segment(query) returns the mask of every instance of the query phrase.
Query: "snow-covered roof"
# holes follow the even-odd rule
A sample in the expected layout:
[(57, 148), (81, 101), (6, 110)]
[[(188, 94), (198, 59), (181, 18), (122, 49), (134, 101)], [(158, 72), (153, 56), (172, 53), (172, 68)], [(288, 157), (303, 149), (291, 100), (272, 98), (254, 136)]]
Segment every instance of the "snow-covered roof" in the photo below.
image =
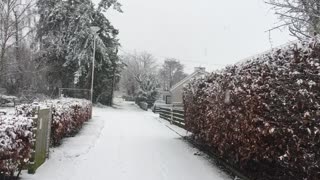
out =
[(175, 89), (182, 85), (183, 85), (188, 81), (200, 74), (201, 75), (205, 75), (209, 74), (209, 73), (200, 69), (198, 70), (197, 70), (182, 80), (173, 86), (170, 90), (170, 92), (174, 91)]

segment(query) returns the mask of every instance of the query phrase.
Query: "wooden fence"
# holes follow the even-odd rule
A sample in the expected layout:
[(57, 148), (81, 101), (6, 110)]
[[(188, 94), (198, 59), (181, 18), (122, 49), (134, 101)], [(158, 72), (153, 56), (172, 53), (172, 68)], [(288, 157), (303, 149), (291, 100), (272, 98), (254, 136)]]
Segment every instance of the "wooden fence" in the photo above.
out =
[(184, 111), (183, 107), (180, 105), (173, 105), (169, 107), (160, 107), (158, 111), (160, 114), (160, 118), (162, 118), (168, 121), (172, 124), (174, 124), (182, 128), (185, 128), (185, 124)]
[(33, 125), (34, 125), (33, 134), (33, 152), (30, 161), (28, 169), (28, 173), (33, 174), (35, 173), (36, 169), (42, 165), (48, 157), (49, 155), (49, 151), (51, 128), (51, 123), (52, 119), (51, 108), (40, 109), (39, 107), (34, 110)]

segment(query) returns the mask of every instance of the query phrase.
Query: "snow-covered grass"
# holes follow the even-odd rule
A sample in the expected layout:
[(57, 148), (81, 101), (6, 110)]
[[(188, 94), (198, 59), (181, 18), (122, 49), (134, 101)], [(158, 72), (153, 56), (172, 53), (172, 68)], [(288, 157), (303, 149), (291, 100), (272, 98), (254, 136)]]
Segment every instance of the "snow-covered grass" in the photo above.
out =
[(13, 107), (0, 107), (0, 114), (14, 114), (15, 112), (15, 108)]
[[(179, 135), (167, 127), (165, 123), (158, 119), (153, 113), (140, 110), (137, 106), (132, 103), (122, 102), (117, 102), (119, 108), (99, 108), (95, 107), (93, 111), (93, 119), (85, 123), (84, 127), (76, 137), (66, 138), (60, 147), (52, 148), (50, 158), (45, 164), (38, 169), (36, 175), (29, 175), (23, 172), (22, 180), (97, 180), (104, 179), (127, 180), (133, 179), (146, 180), (177, 180), (181, 179), (186, 180), (215, 180), (230, 179), (227, 175), (214, 166), (203, 157), (194, 155), (198, 150), (190, 146), (183, 141)], [(183, 133), (181, 128), (179, 132)]]

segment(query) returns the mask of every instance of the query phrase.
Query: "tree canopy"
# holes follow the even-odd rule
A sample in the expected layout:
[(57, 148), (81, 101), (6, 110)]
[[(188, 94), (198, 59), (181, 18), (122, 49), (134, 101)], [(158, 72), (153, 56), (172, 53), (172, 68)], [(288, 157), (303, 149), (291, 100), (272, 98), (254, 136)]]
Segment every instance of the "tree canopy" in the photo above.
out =
[[(103, 13), (111, 7), (121, 12), (121, 5), (115, 0), (102, 0), (96, 9), (91, 0), (68, 0), (64, 1), (56, 0), (39, 0), (37, 3), (40, 16), (38, 31), (38, 37), (41, 43), (41, 52), (42, 54), (40, 58), (44, 66), (49, 66), (48, 77), (50, 88), (65, 87), (70, 87), (75, 86), (81, 88), (89, 88), (91, 77), (91, 72), (93, 53), (93, 48), (94, 38), (96, 38), (96, 47), (95, 58), (96, 62), (95, 69), (96, 70), (95, 79), (96, 85), (94, 91), (94, 100), (99, 100), (103, 96), (110, 96), (110, 93), (105, 92), (106, 86), (113, 88), (119, 73), (121, 64), (117, 55), (119, 44), (117, 37), (119, 31), (113, 27)], [(97, 32), (93, 32), (91, 28), (93, 25), (101, 29)], [(79, 83), (76, 79), (80, 79)]]

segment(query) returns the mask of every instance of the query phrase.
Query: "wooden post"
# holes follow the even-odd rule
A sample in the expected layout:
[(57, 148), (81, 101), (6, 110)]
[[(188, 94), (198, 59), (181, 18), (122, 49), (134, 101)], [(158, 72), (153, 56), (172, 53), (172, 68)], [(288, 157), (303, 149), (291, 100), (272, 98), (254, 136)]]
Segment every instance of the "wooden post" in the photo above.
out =
[(38, 107), (33, 110), (32, 118), (33, 122), (33, 128), (32, 132), (33, 130), (32, 141), (32, 151), (30, 160), (29, 164), (28, 173), (30, 174), (34, 174), (35, 172), (35, 160), (36, 146), (37, 130), (39, 117), (39, 113), (40, 107)]
[(171, 119), (170, 124), (173, 124), (173, 108), (174, 106), (173, 103), (170, 109), (170, 111)]
[(46, 158), (49, 158), (49, 154), (50, 140), (51, 132), (52, 116), (52, 105), (51, 105), (49, 113), (48, 127), (47, 134), (47, 139), (46, 154)]

